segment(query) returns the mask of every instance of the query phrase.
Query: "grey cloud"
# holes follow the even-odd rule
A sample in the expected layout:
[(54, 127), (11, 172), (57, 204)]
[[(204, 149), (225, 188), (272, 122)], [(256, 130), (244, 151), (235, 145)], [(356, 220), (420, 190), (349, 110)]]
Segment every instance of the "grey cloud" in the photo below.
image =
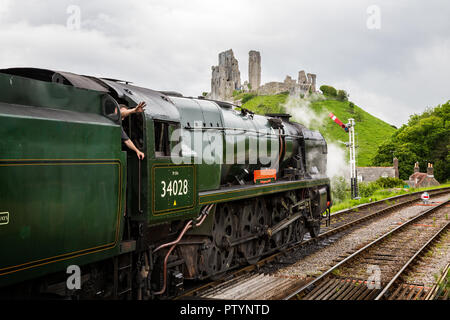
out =
[[(448, 99), (448, 85), (450, 42), (449, 3), (442, 1), (356, 1), (335, 1), (331, 0), (313, 1), (226, 1), (206, 0), (110, 1), (52, 0), (48, 1), (0, 0), (0, 67), (23, 65), (47, 67), (88, 74), (126, 79), (155, 89), (174, 90), (195, 96), (210, 90), (211, 65), (217, 65), (218, 52), (232, 48), (239, 61), (242, 80), (247, 79), (247, 67), (248, 51), (254, 49), (262, 52), (262, 82), (282, 81), (287, 74), (296, 77), (299, 70), (317, 73), (319, 85), (328, 84), (347, 90), (351, 99), (368, 111), (389, 122), (398, 125), (407, 121), (409, 114), (420, 112), (426, 107), (444, 102)], [(71, 31), (66, 28), (67, 7), (72, 4), (81, 7), (81, 31)], [(366, 28), (367, 6), (377, 4), (381, 10), (381, 30), (370, 30)]]

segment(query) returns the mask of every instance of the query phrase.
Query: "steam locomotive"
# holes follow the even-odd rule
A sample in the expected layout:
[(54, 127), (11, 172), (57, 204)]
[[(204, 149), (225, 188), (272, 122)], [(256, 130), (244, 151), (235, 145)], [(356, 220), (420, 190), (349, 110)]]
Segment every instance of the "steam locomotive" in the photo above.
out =
[[(68, 297), (84, 299), (148, 299), (173, 297), (179, 294), (188, 280), (214, 279), (241, 265), (254, 263), (267, 254), (301, 241), (308, 231), (314, 238), (320, 231), (320, 222), (331, 206), (329, 179), (326, 175), (327, 145), (321, 134), (289, 120), (288, 114), (259, 115), (229, 103), (142, 88), (123, 81), (34, 68), (9, 68), (0, 70), (0, 297)], [(121, 128), (147, 157), (141, 160), (121, 144)], [(147, 103), (146, 110), (121, 120), (119, 104), (131, 108), (142, 101)]]

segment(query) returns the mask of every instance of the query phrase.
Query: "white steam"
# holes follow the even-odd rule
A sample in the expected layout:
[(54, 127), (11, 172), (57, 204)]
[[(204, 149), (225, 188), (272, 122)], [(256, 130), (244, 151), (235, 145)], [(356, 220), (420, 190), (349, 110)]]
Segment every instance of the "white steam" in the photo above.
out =
[[(314, 93), (315, 94), (308, 95), (303, 98), (298, 95), (290, 95), (284, 105), (286, 112), (292, 115), (293, 121), (300, 123), (312, 130), (317, 130), (321, 127), (328, 121), (332, 121), (328, 116), (328, 111), (323, 111), (317, 114), (311, 107), (311, 102), (325, 99), (322, 95)], [(327, 142), (328, 151), (327, 164), (327, 174), (330, 178), (348, 176), (349, 166), (346, 156), (346, 152), (343, 146), (337, 141), (330, 141), (328, 138)]]
[(298, 95), (290, 95), (284, 105), (285, 110), (290, 114), (291, 114), (294, 120), (302, 124), (308, 128), (316, 128), (322, 126), (327, 115), (326, 113), (319, 114), (315, 113), (310, 106), (311, 102), (324, 99), (322, 95), (316, 94), (312, 94), (303, 98)]
[(330, 178), (347, 176), (350, 169), (346, 156), (345, 150), (339, 145), (333, 142), (327, 141), (328, 150), (327, 165), (327, 174)]

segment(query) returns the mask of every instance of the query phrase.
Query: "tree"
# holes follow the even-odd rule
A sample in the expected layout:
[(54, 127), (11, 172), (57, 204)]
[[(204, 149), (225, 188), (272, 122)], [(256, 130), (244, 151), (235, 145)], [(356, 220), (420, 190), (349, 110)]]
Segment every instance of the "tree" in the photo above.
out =
[(346, 91), (344, 90), (338, 90), (337, 92), (337, 96), (338, 100), (343, 101), (348, 101), (348, 95)]
[(349, 102), (349, 113), (350, 113), (354, 114), (355, 112), (355, 106), (353, 102)]
[(331, 86), (326, 85), (322, 85), (320, 88), (320, 89), (325, 96), (335, 97), (337, 96), (337, 92), (335, 88)]
[(403, 126), (394, 133), (390, 140), (380, 145), (373, 160), (373, 165), (385, 165), (392, 162), (393, 152), (399, 160), (399, 166), (400, 178), (406, 180), (413, 171), (414, 162), (418, 161), (424, 172), (428, 162), (434, 163), (434, 175), (437, 180), (441, 182), (447, 181), (450, 177), (449, 153), (450, 139), (450, 129), (448, 124), (450, 117), (450, 100), (444, 104), (436, 107), (427, 109), (420, 115), (415, 114), (411, 115), (407, 124)]

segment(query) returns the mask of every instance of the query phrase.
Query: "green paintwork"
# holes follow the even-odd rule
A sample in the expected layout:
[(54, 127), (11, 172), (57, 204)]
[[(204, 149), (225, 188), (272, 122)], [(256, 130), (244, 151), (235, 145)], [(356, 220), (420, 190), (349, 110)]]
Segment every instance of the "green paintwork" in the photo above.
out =
[[(213, 101), (180, 97), (168, 97), (161, 93), (127, 84), (105, 81), (109, 85), (113, 87), (119, 97), (128, 101), (131, 107), (142, 101), (146, 102), (147, 106), (142, 116), (145, 158), (141, 165), (141, 171), (137, 170), (138, 162), (133, 155), (129, 158), (130, 171), (128, 212), (134, 221), (145, 221), (149, 224), (157, 224), (179, 219), (187, 219), (196, 217), (204, 204), (197, 195), (193, 195), (194, 205), (171, 210), (167, 199), (156, 196), (161, 188), (161, 180), (168, 177), (155, 176), (154, 167), (175, 165), (172, 160), (195, 166), (194, 180), (195, 188), (200, 194), (217, 191), (223, 191), (223, 185), (236, 182), (235, 175), (240, 175), (244, 168), (251, 173), (255, 170), (270, 162), (271, 149), (275, 149), (273, 156), (277, 159), (279, 155), (279, 129), (273, 129), (267, 117), (247, 114), (240, 111), (221, 107)], [(163, 121), (179, 126), (183, 143), (192, 154), (181, 157), (159, 157), (155, 155), (154, 136), (154, 121)], [(299, 147), (298, 129), (286, 122), (281, 168), (288, 166), (291, 158), (297, 151)], [(223, 142), (218, 151), (222, 158), (222, 164), (214, 163), (212, 155), (204, 151), (212, 147), (210, 140)], [(263, 194), (251, 185), (241, 189), (239, 198)], [(263, 185), (263, 191), (273, 187), (272, 192), (281, 192), (287, 188), (280, 187), (286, 182), (277, 182), (273, 184)], [(204, 149), (198, 149), (194, 143), (196, 135), (203, 135)], [(321, 182), (309, 180), (298, 183), (296, 187), (319, 185)], [(216, 196), (212, 202), (224, 202), (228, 197)], [(262, 145), (267, 149), (266, 156), (261, 156), (260, 149)], [(228, 158), (226, 150), (234, 150), (234, 158)], [(248, 164), (255, 155), (259, 155), (256, 164)], [(141, 177), (140, 194), (138, 178)], [(237, 148), (240, 141), (244, 148)], [(243, 159), (247, 164), (239, 164)], [(323, 179), (324, 174), (316, 176)], [(198, 154), (203, 154), (200, 161)], [(169, 201), (172, 205), (175, 198)]]
[(101, 105), (101, 98), (103, 94), (95, 91), (80, 89), (69, 86), (41, 81), (34, 80), (17, 76), (13, 76), (0, 73), (0, 101), (5, 103), (29, 106), (41, 107), (87, 113), (102, 114)]
[(188, 165), (184, 166), (154, 166), (152, 174), (154, 180), (153, 197), (153, 215), (159, 215), (185, 209), (190, 209), (194, 207), (196, 203), (196, 196), (197, 192), (196, 188), (195, 165)]
[(64, 271), (67, 266), (73, 264), (82, 265), (112, 257), (118, 254), (122, 236), (126, 173), (126, 159), (120, 145), (120, 127), (100, 114), (102, 93), (18, 77), (0, 74), (0, 182), (0, 212), (9, 212), (9, 224), (0, 225), (0, 287), (58, 271)]
[[(125, 207), (128, 216), (133, 221), (150, 225), (195, 218), (205, 205), (261, 196), (301, 188), (329, 185), (329, 181), (321, 171), (315, 178), (298, 181), (281, 181), (265, 184), (236, 186), (235, 176), (247, 169), (251, 173), (268, 162), (271, 149), (275, 149), (275, 158), (281, 157), (280, 170), (290, 165), (291, 158), (300, 148), (297, 128), (285, 122), (284, 143), (281, 150), (279, 144), (281, 131), (272, 128), (268, 118), (222, 107), (212, 101), (171, 97), (155, 91), (118, 82), (101, 80), (110, 87), (111, 97), (106, 93), (0, 73), (0, 182), (0, 286), (10, 284), (59, 271), (72, 264), (82, 265), (113, 257), (120, 253)], [(205, 141), (222, 141), (222, 149), (216, 150), (226, 164), (211, 163), (212, 157), (190, 144), (187, 148), (195, 151), (189, 155), (183, 153), (181, 158), (155, 155), (155, 121), (167, 122), (182, 129), (182, 141), (192, 140), (196, 134), (203, 133)], [(142, 115), (131, 115), (127, 120), (129, 126), (140, 121), (138, 128), (130, 127), (131, 137), (138, 137), (146, 157), (140, 162), (134, 153), (121, 151), (120, 125), (103, 115), (102, 100), (113, 97), (128, 102), (130, 108), (144, 100), (148, 105)], [(247, 163), (263, 147), (267, 149), (267, 156), (259, 156), (257, 165)], [(323, 147), (319, 139), (313, 143), (306, 143), (307, 150), (313, 152)], [(236, 156), (229, 164), (224, 146), (234, 149)], [(167, 185), (171, 181), (177, 181), (177, 195), (171, 195)], [(187, 181), (186, 192), (180, 194), (180, 182)], [(312, 164), (317, 164), (320, 158), (307, 158)], [(237, 159), (245, 159), (247, 164), (236, 164)], [(126, 252), (133, 250), (132, 244), (121, 251)], [(242, 150), (237, 148), (238, 141), (244, 142)], [(199, 162), (200, 152), (205, 157)], [(223, 187), (230, 182), (234, 187)], [(327, 162), (320, 162), (321, 169)], [(165, 197), (163, 186), (166, 181)]]
[(270, 183), (263, 185), (258, 185), (242, 187), (230, 188), (229, 190), (223, 189), (218, 191), (204, 192), (200, 194), (200, 204), (205, 205), (211, 203), (218, 203), (238, 200), (247, 198), (251, 198), (264, 195), (287, 191), (297, 189), (325, 185), (329, 184), (329, 178), (324, 178), (322, 179), (278, 182)]

